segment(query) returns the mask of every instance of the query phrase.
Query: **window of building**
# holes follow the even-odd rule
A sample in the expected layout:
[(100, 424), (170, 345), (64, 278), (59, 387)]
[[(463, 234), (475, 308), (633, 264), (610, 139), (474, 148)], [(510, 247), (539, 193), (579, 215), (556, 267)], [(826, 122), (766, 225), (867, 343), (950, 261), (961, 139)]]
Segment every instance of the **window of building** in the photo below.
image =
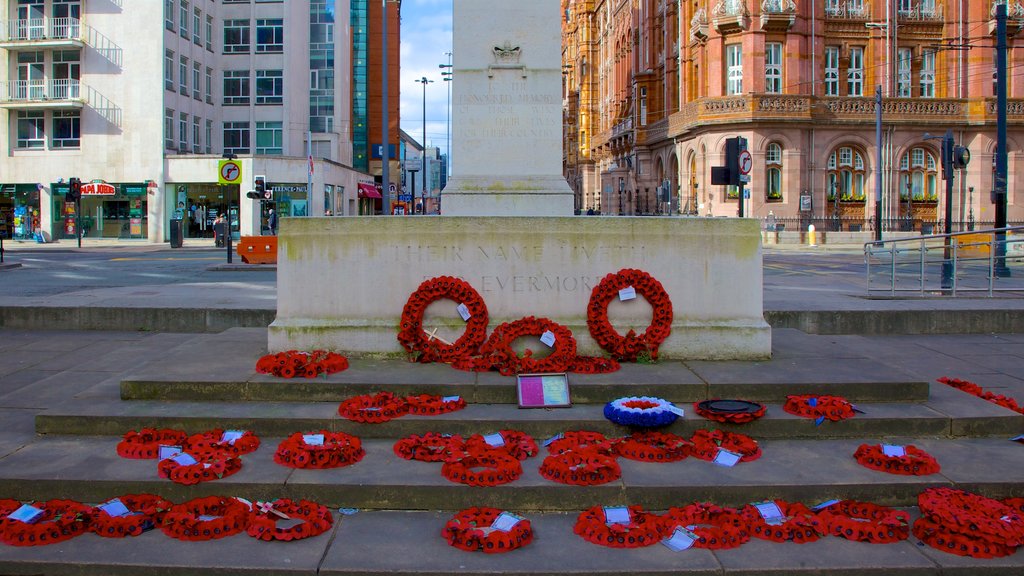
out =
[(224, 54), (246, 53), (250, 53), (250, 20), (240, 19), (225, 20), (224, 35)]
[(825, 48), (824, 95), (829, 96), (839, 96), (839, 47), (835, 46), (828, 46)]
[(865, 198), (865, 166), (862, 153), (858, 150), (848, 147), (841, 147), (830, 156), (828, 163), (827, 192), (829, 200), (834, 202), (837, 197), (843, 202), (863, 202)]
[(165, 68), (164, 72), (165, 82), (165, 89), (172, 91), (174, 91), (173, 66), (174, 68), (174, 52), (171, 50), (165, 50)]
[(256, 122), (256, 154), (273, 155), (279, 155), (283, 154), (283, 122)]
[(188, 69), (189, 59), (184, 56), (180, 56), (179, 65), (179, 91), (181, 95), (188, 95)]
[(16, 147), (22, 149), (30, 149), (43, 148), (45, 144), (45, 119), (43, 110), (19, 110), (17, 117), (17, 136)]
[(864, 69), (863, 48), (857, 47), (850, 47), (849, 64), (847, 71), (847, 96), (863, 96)]
[(207, 15), (205, 25), (205, 46), (207, 51), (213, 52), (213, 31), (214, 27), (213, 23), (214, 21), (212, 16)]
[(203, 18), (201, 8), (196, 7), (193, 9), (192, 36), (192, 40), (195, 45), (202, 46), (202, 39), (201, 35)]
[(165, 20), (165, 28), (173, 32), (174, 30), (174, 0), (165, 0), (164, 14)]
[(80, 148), (80, 112), (77, 110), (57, 110), (53, 112), (51, 140), (50, 146), (55, 149), (76, 148)]
[(935, 50), (922, 50), (920, 74), (920, 96), (924, 98), (935, 98)]
[(250, 102), (250, 74), (249, 70), (226, 70), (224, 73), (224, 84), (223, 88), (225, 105), (237, 105), (241, 104), (248, 105)]
[(283, 52), (284, 38), (283, 19), (258, 19), (256, 26), (256, 53), (278, 53)]
[(201, 100), (201, 88), (202, 84), (201, 82), (202, 68), (200, 62), (193, 62), (192, 79), (193, 84), (192, 89), (193, 98), (196, 100)]
[(938, 190), (937, 185), (938, 179), (937, 162), (932, 152), (920, 147), (915, 147), (903, 155), (899, 164), (900, 168), (899, 181), (900, 198), (904, 200), (923, 201), (938, 201)]
[(726, 46), (727, 68), (727, 94), (733, 95), (738, 94), (742, 94), (743, 88), (742, 46), (737, 44)]
[(201, 119), (197, 116), (193, 116), (192, 123), (192, 134), (193, 136), (192, 151), (197, 154), (202, 153), (200, 135)]
[(639, 116), (638, 121), (640, 126), (647, 126), (647, 115), (648, 111), (647, 106), (647, 88), (643, 86), (640, 90), (640, 94), (639, 98), (640, 102)]
[(781, 201), (783, 197), (782, 190), (782, 149), (780, 145), (776, 143), (770, 143), (766, 148), (765, 154), (766, 166), (766, 199), (769, 201)]
[(248, 122), (225, 122), (223, 132), (223, 153), (246, 154), (250, 154), (250, 128)]
[(283, 104), (283, 70), (256, 70), (256, 104)]
[(179, 144), (178, 148), (179, 152), (184, 153), (188, 151), (188, 121), (189, 115), (184, 112), (179, 112), (179, 119), (178, 128)]
[(179, 33), (182, 38), (188, 38), (189, 12), (189, 2), (186, 0), (180, 0), (179, 21)]
[(897, 97), (908, 98), (912, 96), (912, 75), (911, 71), (913, 52), (911, 48), (902, 48), (898, 50)]
[(213, 121), (209, 119), (206, 120), (205, 139), (206, 144), (205, 149), (206, 154), (212, 154), (212, 145)]
[(765, 91), (768, 93), (782, 93), (782, 68), (783, 64), (782, 55), (782, 44), (777, 42), (771, 42), (766, 44), (765, 51)]
[(212, 104), (213, 102), (212, 94), (213, 88), (213, 69), (209, 67), (206, 67), (205, 72), (205, 99), (207, 103)]
[(165, 109), (164, 135), (165, 143), (165, 149), (170, 150), (174, 149), (174, 118), (175, 114), (172, 109)]

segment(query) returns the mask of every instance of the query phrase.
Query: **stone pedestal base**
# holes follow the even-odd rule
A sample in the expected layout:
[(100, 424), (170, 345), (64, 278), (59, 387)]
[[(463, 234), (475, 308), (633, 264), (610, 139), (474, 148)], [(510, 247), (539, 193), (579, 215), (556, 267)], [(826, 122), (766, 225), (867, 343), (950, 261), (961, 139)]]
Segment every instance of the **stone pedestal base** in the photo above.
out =
[[(762, 269), (759, 224), (756, 220), (687, 218), (594, 217), (441, 217), (323, 218), (285, 219), (279, 232), (278, 313), (269, 330), (269, 350), (325, 348), (353, 355), (404, 352), (396, 338), (403, 306), (424, 279), (445, 275), (462, 277), (478, 291), (488, 306), (491, 327), (530, 315), (549, 318), (572, 329), (581, 354), (602, 355), (586, 329), (586, 310), (592, 289), (606, 275), (628, 267), (643, 270), (663, 283), (675, 310), (671, 334), (659, 349), (662, 359), (767, 359), (771, 353), (771, 333), (762, 313)], [(610, 319), (618, 331), (644, 330), (651, 321), (651, 307), (642, 299), (625, 302), (613, 301), (609, 308)], [(438, 327), (438, 334), (449, 340), (459, 337), (463, 324), (453, 303), (443, 300), (428, 307), (424, 326)]]
[(574, 195), (563, 177), (559, 175), (551, 177), (529, 176), (520, 178), (512, 177), (490, 177), (456, 176), (451, 179), (441, 195), (441, 214), (445, 216), (572, 216), (574, 211)]

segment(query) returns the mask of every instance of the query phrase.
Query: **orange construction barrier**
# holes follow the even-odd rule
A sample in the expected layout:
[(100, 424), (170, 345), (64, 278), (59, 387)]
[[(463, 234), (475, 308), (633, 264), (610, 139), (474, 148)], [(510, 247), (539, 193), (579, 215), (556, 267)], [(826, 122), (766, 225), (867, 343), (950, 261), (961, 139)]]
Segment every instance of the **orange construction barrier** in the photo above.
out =
[(251, 264), (277, 264), (277, 236), (242, 236), (239, 241), (236, 249), (243, 262)]

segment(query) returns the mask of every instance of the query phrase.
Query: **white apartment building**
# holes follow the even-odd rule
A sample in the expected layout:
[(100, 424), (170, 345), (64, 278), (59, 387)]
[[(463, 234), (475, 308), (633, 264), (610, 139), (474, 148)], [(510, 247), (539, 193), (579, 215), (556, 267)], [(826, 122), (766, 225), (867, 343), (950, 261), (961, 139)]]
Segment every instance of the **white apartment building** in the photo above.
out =
[[(40, 231), (56, 239), (75, 237), (75, 204), (65, 201), (69, 179), (77, 176), (84, 184), (79, 223), (86, 237), (138, 238), (160, 243), (168, 239), (171, 218), (183, 219), (185, 237), (212, 236), (212, 222), (219, 213), (231, 213), (236, 235), (260, 234), (265, 210), (274, 205), (281, 216), (359, 215), (358, 185), (374, 182), (371, 175), (352, 169), (349, 0), (0, 0), (0, 233), (23, 238)], [(245, 197), (259, 174), (273, 190), (273, 203), (262, 203)], [(240, 176), (221, 169), (226, 156), (240, 168)]]

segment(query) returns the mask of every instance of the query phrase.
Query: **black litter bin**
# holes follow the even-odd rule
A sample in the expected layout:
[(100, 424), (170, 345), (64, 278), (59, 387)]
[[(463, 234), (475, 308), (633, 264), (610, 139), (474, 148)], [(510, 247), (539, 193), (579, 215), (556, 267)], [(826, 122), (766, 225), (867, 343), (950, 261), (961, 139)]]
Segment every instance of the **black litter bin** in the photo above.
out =
[(171, 248), (181, 248), (183, 245), (183, 220), (179, 219), (172, 219), (170, 222), (170, 244)]
[(214, 224), (215, 244), (216, 247), (225, 247), (225, 237), (224, 232), (226, 223), (223, 222)]

